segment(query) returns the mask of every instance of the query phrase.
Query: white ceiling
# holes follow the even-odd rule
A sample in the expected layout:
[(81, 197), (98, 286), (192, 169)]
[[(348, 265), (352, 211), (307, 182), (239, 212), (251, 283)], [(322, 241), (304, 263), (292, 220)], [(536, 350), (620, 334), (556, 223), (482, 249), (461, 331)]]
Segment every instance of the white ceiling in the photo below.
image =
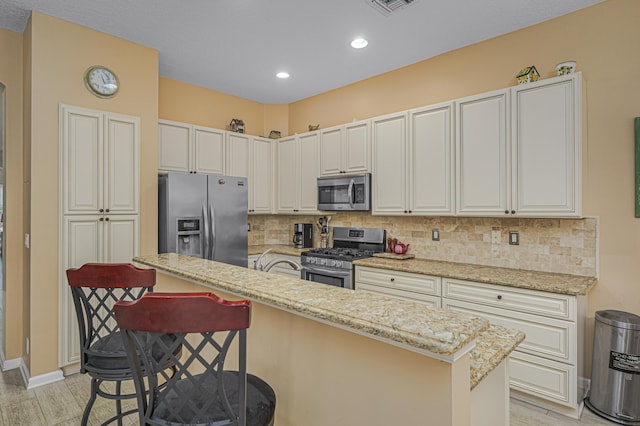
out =
[[(34, 10), (159, 50), (159, 75), (262, 103), (286, 104), (435, 56), (442, 53), (522, 28), (598, 3), (604, 0), (419, 0), (389, 16), (385, 16), (369, 5), (366, 0), (36, 0), (0, 0), (0, 27), (22, 33), (30, 12)], [(368, 38), (369, 46), (361, 50), (353, 50), (348, 43), (357, 36)], [(292, 74), (288, 80), (279, 80), (274, 74), (283, 70)]]

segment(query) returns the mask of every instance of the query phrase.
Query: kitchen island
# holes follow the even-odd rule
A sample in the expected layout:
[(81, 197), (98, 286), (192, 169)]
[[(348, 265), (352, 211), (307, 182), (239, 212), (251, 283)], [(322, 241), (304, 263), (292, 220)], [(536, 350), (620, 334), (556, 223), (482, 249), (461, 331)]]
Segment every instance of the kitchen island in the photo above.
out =
[[(520, 332), (491, 326), (487, 320), (467, 314), (428, 308), (416, 303), (353, 291), (176, 254), (138, 256), (133, 261), (158, 269), (157, 291), (212, 291), (221, 297), (230, 299), (247, 298), (253, 302), (253, 318), (249, 333), (248, 365), (251, 372), (260, 376), (273, 386), (278, 396), (276, 424), (286, 426), (423, 424), (454, 425), (508, 425), (508, 376), (505, 359), (525, 336)], [(473, 352), (478, 340), (483, 350)]]

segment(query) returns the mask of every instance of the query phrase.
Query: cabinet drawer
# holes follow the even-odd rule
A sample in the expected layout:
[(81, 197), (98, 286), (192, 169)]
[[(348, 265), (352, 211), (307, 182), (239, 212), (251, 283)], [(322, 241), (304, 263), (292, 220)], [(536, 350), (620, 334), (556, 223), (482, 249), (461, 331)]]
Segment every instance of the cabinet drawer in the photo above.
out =
[(367, 284), (365, 283), (356, 283), (356, 291), (364, 291), (379, 294), (390, 297), (399, 299), (408, 300), (424, 304), (430, 307), (441, 307), (441, 298), (437, 296), (431, 296), (419, 293), (405, 291), (387, 287)]
[(532, 356), (515, 350), (509, 357), (510, 383), (511, 389), (559, 404), (571, 407), (575, 406), (577, 402), (577, 384), (576, 367)]
[(429, 275), (415, 274), (410, 273), (356, 266), (356, 290), (360, 283), (386, 287), (411, 292), (436, 296), (440, 296), (441, 292), (441, 278)]
[(518, 346), (518, 350), (568, 364), (575, 365), (577, 356), (575, 343), (576, 337), (576, 325), (570, 322), (522, 313), (518, 313), (508, 310), (496, 308), (445, 298), (443, 302), (443, 308), (450, 310), (468, 313), (489, 319), (491, 323), (523, 331), (526, 335), (525, 340)]
[(516, 311), (573, 321), (576, 319), (576, 300), (574, 296), (543, 292), (468, 281), (443, 278), (443, 297), (488, 305)]

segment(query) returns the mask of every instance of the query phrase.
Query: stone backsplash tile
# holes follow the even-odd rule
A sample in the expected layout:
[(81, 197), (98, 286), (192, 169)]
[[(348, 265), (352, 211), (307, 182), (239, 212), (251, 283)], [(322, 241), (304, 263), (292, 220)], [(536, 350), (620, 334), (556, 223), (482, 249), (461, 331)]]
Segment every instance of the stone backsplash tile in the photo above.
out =
[[(597, 252), (598, 224), (596, 218), (573, 219), (482, 218), (459, 217), (385, 216), (373, 216), (369, 213), (341, 212), (331, 214), (330, 226), (347, 226), (384, 228), (389, 236), (411, 245), (409, 252), (420, 258), (541, 271), (564, 273), (586, 276), (598, 276)], [(318, 215), (252, 215), (248, 217), (252, 229), (249, 233), (249, 244), (292, 244), (293, 223), (310, 223), (314, 225), (314, 247), (319, 247), (320, 235), (317, 225)], [(508, 245), (509, 230), (519, 232), (520, 245)], [(431, 241), (431, 229), (440, 230), (440, 241)], [(500, 232), (500, 243), (492, 243), (492, 231)]]

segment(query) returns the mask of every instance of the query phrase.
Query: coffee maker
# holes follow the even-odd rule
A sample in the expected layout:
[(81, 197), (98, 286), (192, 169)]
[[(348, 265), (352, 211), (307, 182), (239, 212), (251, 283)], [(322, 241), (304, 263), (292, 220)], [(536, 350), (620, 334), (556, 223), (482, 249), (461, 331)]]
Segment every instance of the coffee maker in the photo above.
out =
[(295, 248), (312, 248), (313, 232), (312, 224), (298, 223), (294, 225), (293, 243)]

